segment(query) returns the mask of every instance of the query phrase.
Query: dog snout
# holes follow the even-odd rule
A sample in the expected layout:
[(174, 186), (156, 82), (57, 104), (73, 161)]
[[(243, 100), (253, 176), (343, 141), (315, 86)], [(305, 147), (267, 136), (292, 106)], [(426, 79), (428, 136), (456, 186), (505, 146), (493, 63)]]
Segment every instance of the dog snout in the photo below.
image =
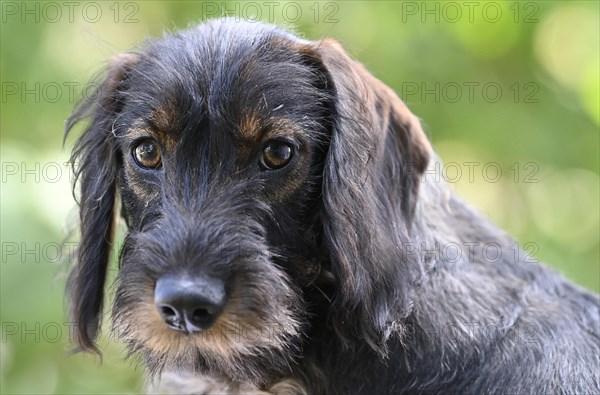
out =
[(195, 333), (208, 329), (215, 321), (223, 309), (226, 302), (226, 295), (224, 282), (217, 278), (209, 276), (165, 275), (158, 279), (155, 287), (154, 296), (155, 305), (164, 321), (170, 328), (187, 333)]

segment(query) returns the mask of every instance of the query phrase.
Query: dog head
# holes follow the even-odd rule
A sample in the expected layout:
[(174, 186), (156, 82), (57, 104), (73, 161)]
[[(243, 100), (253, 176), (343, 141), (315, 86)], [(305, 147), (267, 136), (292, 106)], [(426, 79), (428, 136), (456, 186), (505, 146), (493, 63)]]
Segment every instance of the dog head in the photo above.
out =
[(114, 329), (154, 372), (168, 366), (213, 371), (237, 379), (260, 383), (289, 369), (307, 339), (305, 335), (316, 319), (324, 320), (343, 341), (363, 341), (382, 353), (390, 330), (409, 302), (410, 284), (420, 263), (401, 249), (410, 236), (420, 177), (428, 164), (431, 148), (418, 122), (394, 93), (349, 57), (335, 41), (308, 42), (271, 26), (229, 20), (208, 22), (196, 28), (145, 45), (141, 51), (114, 57), (98, 90), (77, 108), (67, 123), (67, 133), (80, 119), (91, 119), (75, 146), (72, 157), (80, 190), (81, 241), (77, 263), (70, 275), (68, 289), (80, 347), (92, 351), (102, 310), (104, 286), (116, 216), (124, 218), (128, 229), (121, 252), (113, 312)]

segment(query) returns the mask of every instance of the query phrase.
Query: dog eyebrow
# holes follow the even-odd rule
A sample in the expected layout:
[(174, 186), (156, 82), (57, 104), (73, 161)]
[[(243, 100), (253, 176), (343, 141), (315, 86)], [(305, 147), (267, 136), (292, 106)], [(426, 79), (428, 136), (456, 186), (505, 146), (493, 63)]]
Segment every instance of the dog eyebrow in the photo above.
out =
[(173, 128), (165, 129), (161, 128), (157, 125), (148, 117), (140, 117), (135, 120), (127, 130), (126, 133), (127, 138), (133, 140), (143, 138), (152, 137), (166, 145), (168, 147), (172, 147), (175, 143), (175, 137), (173, 134)]
[(279, 138), (292, 138), (302, 145), (304, 140), (301, 126), (288, 118), (280, 117), (274, 117), (271, 115), (264, 118), (257, 114), (247, 113), (243, 113), (236, 129), (237, 139), (236, 137), (235, 142), (239, 155), (246, 157), (259, 148), (259, 146), (270, 139)]
[(304, 135), (303, 129), (299, 124), (288, 118), (284, 117), (270, 117), (264, 120), (257, 116), (250, 116), (246, 115), (240, 123), (239, 131), (243, 140), (252, 141), (257, 143), (271, 138)]
[(177, 125), (178, 121), (176, 117), (176, 113), (172, 106), (168, 105), (155, 108), (151, 110), (147, 113), (139, 116), (132, 122), (126, 133), (132, 139), (151, 136), (162, 142), (169, 147), (173, 147), (179, 135)]
[(244, 112), (240, 118), (238, 129), (242, 139), (250, 141), (258, 141), (263, 133), (265, 125), (259, 117), (253, 114), (246, 112)]
[(136, 139), (134, 138), (145, 137), (151, 134), (152, 129), (146, 120), (146, 118), (141, 117), (135, 119), (127, 129), (125, 135), (126, 137)]
[(263, 134), (263, 138), (264, 140), (276, 138), (281, 137), (292, 137), (298, 139), (304, 136), (303, 128), (298, 124), (292, 121), (285, 118), (282, 118), (275, 121), (267, 128)]
[(148, 121), (154, 129), (161, 130), (165, 131), (173, 129), (173, 125), (177, 122), (176, 118), (176, 114), (175, 110), (171, 104), (167, 104), (167, 105), (159, 107), (153, 110), (151, 114), (148, 118)]

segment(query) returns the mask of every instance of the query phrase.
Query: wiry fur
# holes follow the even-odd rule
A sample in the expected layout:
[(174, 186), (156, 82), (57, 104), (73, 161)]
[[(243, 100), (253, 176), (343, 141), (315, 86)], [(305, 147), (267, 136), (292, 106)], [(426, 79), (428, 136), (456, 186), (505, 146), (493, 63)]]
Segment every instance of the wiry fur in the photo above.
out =
[[(530, 262), (526, 254), (507, 236), (442, 185), (424, 176), (437, 160), (418, 121), (392, 91), (346, 55), (335, 41), (307, 42), (269, 25), (217, 20), (146, 44), (141, 51), (115, 57), (98, 92), (76, 109), (66, 128), (89, 116), (91, 120), (72, 153), (81, 190), (81, 243), (78, 262), (69, 279), (70, 310), (78, 324), (78, 342), (84, 350), (95, 350), (94, 341), (102, 310), (103, 290), (116, 212), (126, 220), (128, 229), (121, 255), (113, 313), (114, 331), (146, 365), (153, 378), (178, 376), (184, 389), (200, 393), (235, 392), (374, 394), (408, 393), (592, 393), (600, 391), (599, 364), (599, 297), (574, 286), (546, 267)], [(204, 273), (224, 280), (228, 296), (226, 308), (209, 330), (192, 336), (176, 332), (164, 325), (153, 303), (154, 285), (159, 277), (171, 272)], [(265, 141), (273, 137), (289, 137), (298, 144), (293, 161), (285, 168), (270, 172), (259, 169), (257, 158)], [(156, 171), (137, 169), (131, 158), (131, 143), (150, 135), (161, 145), (164, 167)], [(495, 242), (503, 256), (491, 264), (478, 246)], [(448, 245), (458, 246), (463, 254), (454, 260), (440, 252)], [(120, 195), (123, 209), (114, 207)]]

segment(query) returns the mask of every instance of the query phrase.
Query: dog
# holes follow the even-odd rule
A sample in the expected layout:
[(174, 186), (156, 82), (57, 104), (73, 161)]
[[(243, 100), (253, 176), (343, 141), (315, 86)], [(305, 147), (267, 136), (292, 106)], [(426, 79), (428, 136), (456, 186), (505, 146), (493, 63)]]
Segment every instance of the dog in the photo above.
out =
[[(198, 393), (346, 394), (453, 393), (599, 393), (600, 318), (599, 297), (572, 284), (553, 271), (534, 262), (514, 241), (444, 185), (427, 176), (439, 161), (418, 120), (392, 90), (370, 74), (334, 40), (307, 41), (272, 25), (223, 19), (209, 21), (185, 31), (147, 42), (139, 51), (114, 56), (96, 92), (78, 105), (66, 124), (66, 135), (81, 120), (90, 119), (71, 153), (79, 192), (81, 243), (66, 286), (80, 350), (100, 353), (95, 343), (103, 311), (105, 281), (117, 219), (122, 218), (127, 228), (121, 251), (112, 312), (113, 332), (145, 366), (155, 391)], [(491, 263), (480, 247), (490, 242), (497, 246), (502, 258)], [(444, 254), (439, 251), (452, 244), (460, 253)]]

